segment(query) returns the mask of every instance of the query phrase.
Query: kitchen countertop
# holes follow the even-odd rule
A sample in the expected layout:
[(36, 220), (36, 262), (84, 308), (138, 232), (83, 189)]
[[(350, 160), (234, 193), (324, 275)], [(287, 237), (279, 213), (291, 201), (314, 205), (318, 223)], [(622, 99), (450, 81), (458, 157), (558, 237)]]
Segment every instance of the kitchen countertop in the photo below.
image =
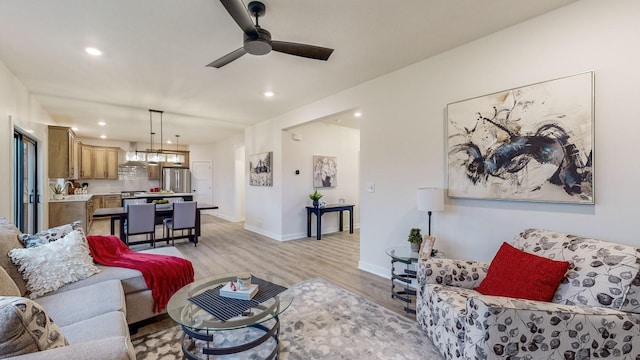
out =
[(50, 199), (49, 202), (85, 202), (89, 200), (90, 200), (93, 195), (94, 194), (84, 194), (82, 195), (66, 195), (62, 198), (64, 199), (58, 200)]
[[(78, 195), (65, 195), (63, 199), (59, 200), (50, 199), (49, 202), (65, 202), (82, 201), (86, 201), (90, 200), (93, 195), (97, 195), (101, 196), (106, 195), (120, 195), (120, 192), (110, 192), (106, 193), (97, 193)], [(191, 196), (194, 194), (190, 193), (159, 193), (145, 193), (137, 194), (133, 197), (140, 198), (158, 198), (168, 197)]]
[(139, 194), (135, 194), (134, 198), (135, 197), (142, 197), (146, 198), (157, 197), (169, 197), (188, 196), (193, 196), (193, 194), (191, 193), (159, 193), (161, 192), (154, 193), (156, 192), (152, 193), (146, 192), (148, 193)]

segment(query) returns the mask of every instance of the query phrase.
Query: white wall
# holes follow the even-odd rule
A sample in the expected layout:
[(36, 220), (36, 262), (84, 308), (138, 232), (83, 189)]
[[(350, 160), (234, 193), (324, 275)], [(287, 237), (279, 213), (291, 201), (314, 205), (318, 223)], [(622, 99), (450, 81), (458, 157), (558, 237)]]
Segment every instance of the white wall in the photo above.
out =
[[(0, 168), (5, 170), (3, 182), (6, 189), (12, 190), (15, 183), (13, 177), (14, 160), (15, 154), (13, 148), (13, 135), (14, 127), (24, 131), (33, 129), (33, 133), (27, 134), (38, 142), (38, 172), (45, 175), (48, 170), (45, 159), (47, 155), (47, 127), (43, 124), (54, 123), (49, 116), (45, 113), (40, 105), (22, 84), (1, 61), (0, 63), (0, 139), (4, 139), (0, 143)], [(13, 205), (15, 200), (13, 191), (1, 191), (0, 196), (0, 215), (13, 221)], [(45, 225), (44, 219), (48, 217), (48, 212), (43, 202), (38, 211), (38, 225), (41, 230)], [(48, 192), (46, 181), (41, 181), (39, 191), (45, 199)]]
[[(360, 219), (361, 231), (360, 268), (388, 277), (389, 262), (384, 250), (390, 246), (404, 246), (410, 228), (416, 226), (426, 228), (426, 214), (416, 211), (416, 189), (421, 186), (444, 187), (446, 183), (445, 116), (447, 103), (591, 70), (595, 70), (595, 149), (594, 153), (596, 205), (579, 205), (500, 201), (447, 199), (445, 211), (433, 215), (432, 231), (437, 238), (436, 247), (453, 257), (490, 261), (502, 241), (510, 241), (522, 228), (537, 227), (602, 238), (621, 243), (640, 245), (637, 235), (637, 208), (640, 197), (640, 166), (636, 165), (634, 149), (640, 127), (637, 117), (640, 112), (640, 72), (635, 70), (640, 60), (640, 49), (633, 45), (640, 30), (636, 15), (640, 13), (640, 2), (631, 0), (611, 2), (583, 0), (529, 21), (504, 30), (282, 115), (268, 122), (286, 128), (304, 119), (317, 118), (358, 106), (364, 114), (361, 123)], [(258, 126), (253, 128), (249, 140), (269, 135)], [(368, 183), (376, 183), (376, 193), (368, 193), (365, 188)], [(261, 213), (267, 213), (278, 207), (266, 205)]]
[(213, 170), (212, 192), (213, 204), (219, 207), (213, 214), (229, 221), (242, 221), (244, 218), (244, 157), (245, 153), (244, 144), (244, 136), (239, 134), (217, 144), (203, 145), (192, 145), (190, 148), (190, 161), (211, 161)]
[[(281, 176), (282, 172), (281, 127), (277, 120), (270, 120), (256, 125), (245, 130), (245, 152), (247, 160), (245, 166), (245, 211), (245, 229), (276, 239), (282, 240), (282, 199), (281, 194), (283, 186)], [(273, 151), (272, 167), (273, 177), (273, 186), (249, 186), (248, 160), (251, 155)]]
[[(314, 155), (335, 156), (338, 164), (337, 183), (336, 188), (319, 188), (318, 190), (323, 196), (322, 200), (329, 204), (338, 203), (338, 199), (343, 198), (348, 203), (357, 205), (354, 209), (354, 228), (359, 225), (359, 167), (358, 158), (360, 146), (360, 130), (318, 122), (313, 122), (284, 132), (282, 136), (282, 179), (285, 189), (282, 194), (283, 213), (282, 239), (294, 239), (306, 237), (306, 213), (305, 206), (312, 205), (308, 195), (313, 192), (313, 165), (312, 160)], [(328, 233), (338, 231), (339, 227), (338, 217), (328, 214), (323, 217), (322, 233)], [(294, 141), (291, 135), (295, 133), (302, 137), (300, 141)], [(314, 217), (312, 215), (312, 234), (316, 233)], [(345, 232), (349, 225), (345, 214)], [(300, 170), (300, 175), (295, 174), (295, 170)]]

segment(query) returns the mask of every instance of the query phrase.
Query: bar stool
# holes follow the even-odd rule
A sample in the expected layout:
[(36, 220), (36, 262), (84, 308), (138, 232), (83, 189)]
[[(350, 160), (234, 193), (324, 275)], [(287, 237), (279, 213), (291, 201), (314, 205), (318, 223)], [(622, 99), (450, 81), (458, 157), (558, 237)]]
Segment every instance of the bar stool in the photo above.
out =
[(154, 203), (146, 203), (144, 204), (129, 204), (127, 207), (127, 221), (125, 230), (126, 238), (125, 244), (129, 245), (129, 235), (139, 235), (143, 234), (147, 235), (146, 239), (148, 239), (150, 234), (151, 240), (151, 244), (155, 249), (155, 226), (156, 208)]
[[(184, 202), (174, 202), (173, 205), (172, 217), (164, 220), (163, 237), (166, 229), (171, 239), (172, 246), (174, 246), (174, 234), (176, 230), (185, 231), (183, 230), (188, 230), (188, 236), (192, 237), (192, 232), (196, 227), (196, 220), (197, 202), (193, 201), (188, 201)], [(197, 246), (197, 244), (194, 240), (194, 245)], [(167, 239), (167, 244), (170, 242)]]

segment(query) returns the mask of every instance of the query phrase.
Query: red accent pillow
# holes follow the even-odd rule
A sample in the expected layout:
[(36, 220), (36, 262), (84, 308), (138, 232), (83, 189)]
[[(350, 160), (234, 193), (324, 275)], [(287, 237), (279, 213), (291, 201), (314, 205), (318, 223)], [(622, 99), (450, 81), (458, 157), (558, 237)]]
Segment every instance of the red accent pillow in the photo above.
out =
[(475, 290), (482, 294), (550, 302), (558, 286), (563, 279), (569, 266), (569, 262), (554, 260), (522, 251), (504, 242), (500, 248), (491, 263), (486, 277)]

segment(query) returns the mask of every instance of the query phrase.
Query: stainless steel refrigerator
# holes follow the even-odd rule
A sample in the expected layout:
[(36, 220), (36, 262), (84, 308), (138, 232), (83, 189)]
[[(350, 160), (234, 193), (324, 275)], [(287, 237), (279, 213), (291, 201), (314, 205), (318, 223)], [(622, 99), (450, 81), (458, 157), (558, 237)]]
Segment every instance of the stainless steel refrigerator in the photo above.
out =
[(190, 172), (188, 168), (180, 167), (164, 167), (162, 170), (162, 181), (161, 185), (163, 190), (171, 190), (177, 193), (191, 193), (191, 177)]

